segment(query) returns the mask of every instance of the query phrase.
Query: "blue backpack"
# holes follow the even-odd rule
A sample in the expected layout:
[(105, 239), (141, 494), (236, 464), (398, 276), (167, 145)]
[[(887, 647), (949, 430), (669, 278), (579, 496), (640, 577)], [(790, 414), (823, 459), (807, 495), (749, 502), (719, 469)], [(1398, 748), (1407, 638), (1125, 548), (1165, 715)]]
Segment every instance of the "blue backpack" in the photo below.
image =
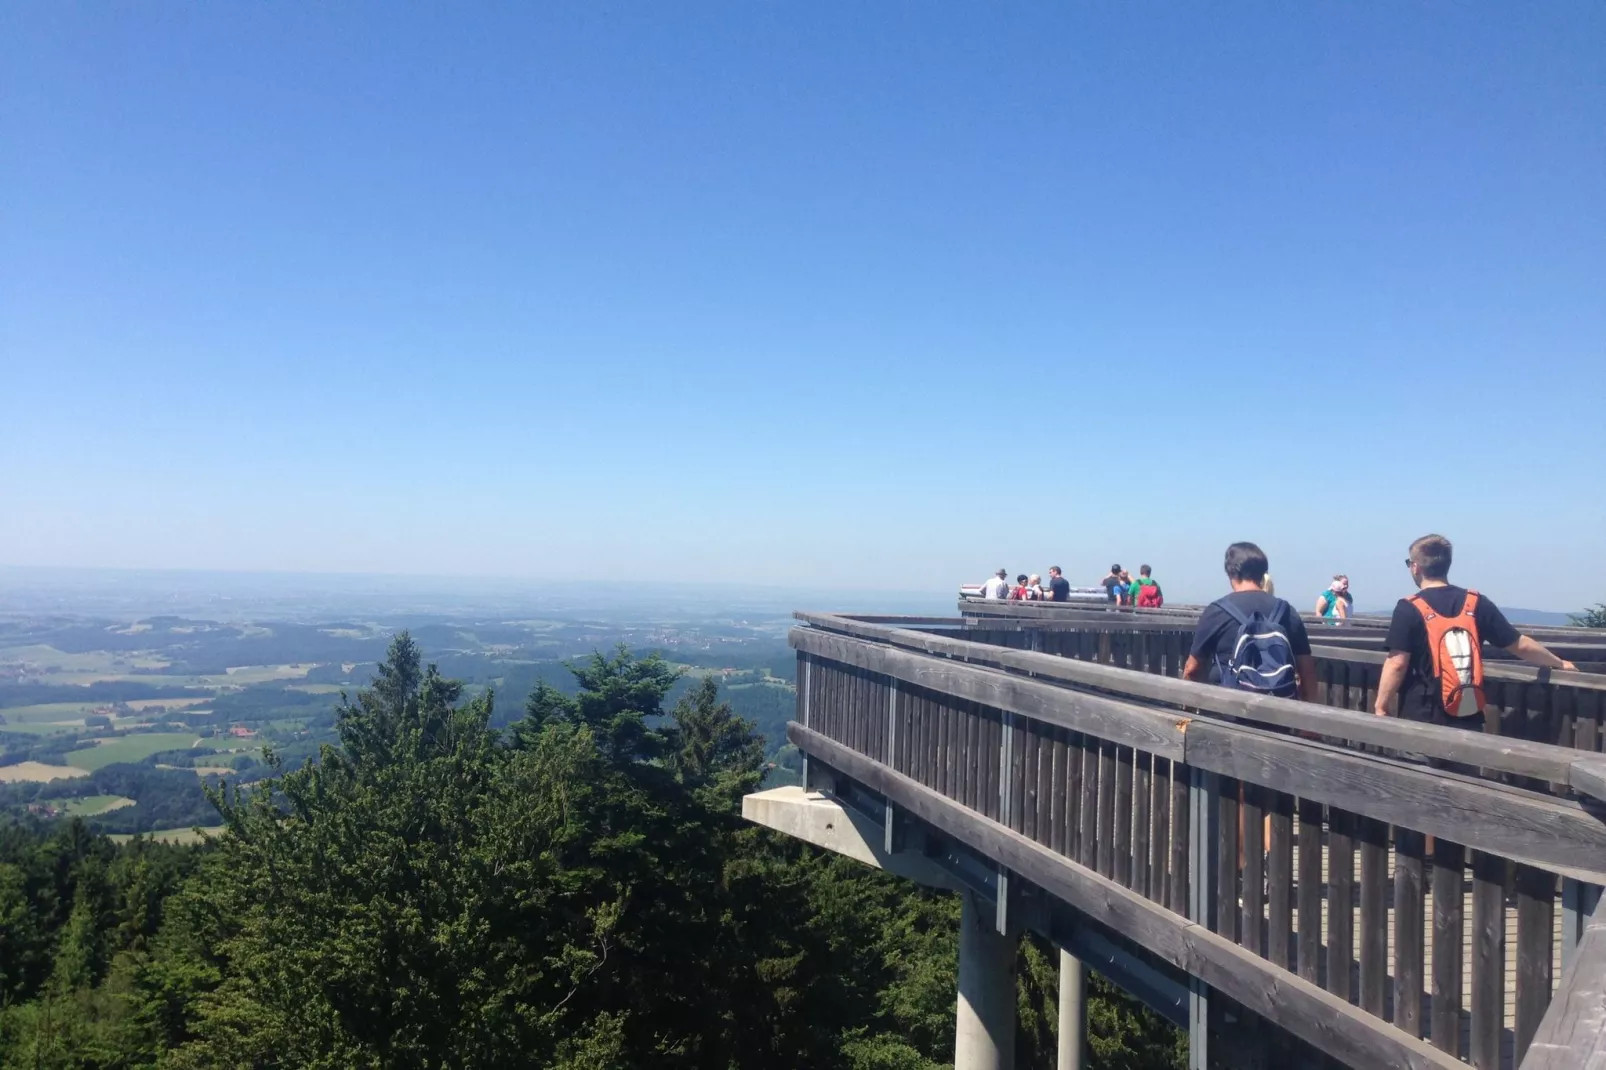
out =
[(1294, 656), (1290, 642), (1280, 624), (1284, 603), (1280, 599), (1269, 617), (1258, 610), (1247, 615), (1229, 601), (1217, 603), (1240, 625), (1229, 647), (1218, 651), (1222, 686), (1261, 694), (1291, 697), (1295, 694)]

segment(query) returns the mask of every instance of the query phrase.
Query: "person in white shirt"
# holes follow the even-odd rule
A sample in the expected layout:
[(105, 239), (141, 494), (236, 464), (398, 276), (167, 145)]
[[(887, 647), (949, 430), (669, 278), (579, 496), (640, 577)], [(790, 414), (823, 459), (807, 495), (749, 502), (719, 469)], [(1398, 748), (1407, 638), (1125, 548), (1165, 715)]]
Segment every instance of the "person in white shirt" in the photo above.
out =
[(990, 600), (1001, 600), (1007, 598), (1009, 586), (1007, 579), (1008, 574), (1006, 569), (1000, 568), (995, 575), (983, 584), (983, 598)]

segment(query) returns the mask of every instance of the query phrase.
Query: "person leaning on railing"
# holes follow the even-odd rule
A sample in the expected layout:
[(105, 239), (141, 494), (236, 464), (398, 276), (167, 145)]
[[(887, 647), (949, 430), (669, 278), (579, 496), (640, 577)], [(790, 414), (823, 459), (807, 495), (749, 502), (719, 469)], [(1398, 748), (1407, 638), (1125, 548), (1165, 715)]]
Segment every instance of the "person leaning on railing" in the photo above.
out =
[(1411, 544), (1406, 564), (1420, 593), (1397, 603), (1385, 642), (1389, 655), (1383, 667), (1374, 705), (1376, 716), (1392, 716), (1397, 695), (1401, 718), (1479, 732), (1485, 728), (1481, 643), (1488, 642), (1535, 666), (1572, 671), (1577, 667), (1515, 629), (1492, 601), (1475, 591), (1449, 584), (1447, 576), (1452, 560), (1452, 543), (1441, 535), (1426, 535)]

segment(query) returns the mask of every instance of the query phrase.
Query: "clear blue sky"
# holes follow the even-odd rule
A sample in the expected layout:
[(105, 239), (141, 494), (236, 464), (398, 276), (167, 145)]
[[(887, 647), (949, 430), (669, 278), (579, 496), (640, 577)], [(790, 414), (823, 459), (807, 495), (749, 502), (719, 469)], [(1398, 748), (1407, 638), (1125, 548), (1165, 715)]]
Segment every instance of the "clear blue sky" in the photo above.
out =
[(1226, 542), (1260, 540), (1285, 593), (1311, 600), (1332, 571), (1348, 570), (1363, 607), (1401, 594), (1405, 543), (1431, 529), (1457, 540), (1459, 577), (1509, 604), (1562, 609), (1606, 598), (1606, 439), (1606, 6), (1600, 3), (1032, 5), (954, 3), (432, 4), (63, 4), (17, 0), (0, 17), (0, 563), (660, 579), (919, 589), (1063, 563), (1075, 582), (1150, 560), (1173, 598), (1213, 595)]

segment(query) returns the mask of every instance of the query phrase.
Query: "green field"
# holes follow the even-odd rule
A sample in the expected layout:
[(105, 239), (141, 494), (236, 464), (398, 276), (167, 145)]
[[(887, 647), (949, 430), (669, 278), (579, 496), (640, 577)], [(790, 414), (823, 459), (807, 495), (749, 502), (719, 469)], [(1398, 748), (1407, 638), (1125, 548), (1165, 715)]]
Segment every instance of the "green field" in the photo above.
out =
[[(156, 830), (143, 834), (149, 839), (172, 844), (192, 844), (200, 842), (204, 839), (221, 834), (225, 830), (222, 825), (197, 829), (191, 828)], [(132, 839), (134, 834), (113, 834), (108, 837), (115, 842), (124, 843)]]
[[(108, 740), (102, 743), (70, 752), (65, 758), (69, 764), (92, 771), (118, 762), (137, 762), (160, 751), (188, 749), (198, 741), (193, 733), (159, 733), (139, 733)], [(218, 749), (208, 740), (202, 741), (199, 750), (210, 751)]]
[(94, 708), (98, 704), (89, 702), (60, 702), (53, 703), (5, 708), (0, 708), (0, 716), (4, 716), (8, 727), (24, 723), (41, 723), (56, 722), (80, 718)]
[(122, 796), (110, 795), (95, 795), (79, 799), (71, 800), (66, 807), (68, 813), (75, 816), (92, 816), (134, 805), (134, 800)]

